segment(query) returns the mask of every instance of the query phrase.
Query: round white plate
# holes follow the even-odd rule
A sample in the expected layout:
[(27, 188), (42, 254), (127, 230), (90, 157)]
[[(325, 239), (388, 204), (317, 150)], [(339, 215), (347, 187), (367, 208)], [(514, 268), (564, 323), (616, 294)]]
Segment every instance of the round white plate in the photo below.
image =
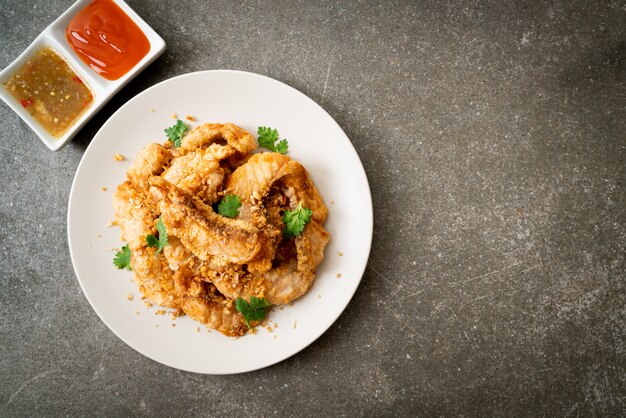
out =
[[(247, 72), (221, 70), (191, 73), (164, 81), (139, 94), (123, 106), (104, 124), (87, 149), (79, 165), (71, 190), (68, 209), (68, 242), (74, 268), (84, 293), (99, 317), (117, 336), (140, 353), (165, 365), (192, 372), (212, 374), (232, 374), (259, 369), (286, 359), (311, 344), (330, 327), (346, 307), (358, 287), (368, 259), (373, 231), (373, 215), (370, 191), (362, 164), (349, 139), (331, 116), (312, 100), (297, 90), (271, 78)], [(146, 307), (132, 278), (132, 272), (118, 269), (111, 263), (116, 250), (122, 246), (119, 228), (107, 226), (113, 218), (112, 193), (125, 177), (125, 171), (138, 152), (150, 143), (166, 140), (163, 130), (174, 123), (173, 112), (183, 121), (188, 114), (196, 118), (192, 126), (207, 122), (232, 122), (256, 134), (257, 126), (269, 126), (279, 130), (281, 137), (289, 140), (289, 156), (301, 162), (307, 169), (329, 208), (329, 215), (325, 227), (332, 236), (312, 289), (291, 306), (275, 307), (270, 314), (270, 323), (279, 325), (272, 332), (260, 327), (256, 335), (249, 334), (240, 338), (228, 338), (186, 317), (174, 320), (168, 315), (155, 315), (158, 306)], [(127, 158), (121, 162), (115, 161), (112, 156), (119, 153)]]

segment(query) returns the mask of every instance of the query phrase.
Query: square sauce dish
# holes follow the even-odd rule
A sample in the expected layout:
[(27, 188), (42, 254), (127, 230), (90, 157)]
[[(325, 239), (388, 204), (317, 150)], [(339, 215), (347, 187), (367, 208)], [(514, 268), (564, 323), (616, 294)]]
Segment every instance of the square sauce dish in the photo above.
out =
[(23, 119), (40, 138), (49, 149), (56, 151), (66, 145), (94, 114), (99, 110), (126, 84), (163, 53), (166, 46), (162, 38), (122, 0), (79, 0), (41, 33), (17, 59), (0, 72), (0, 98)]

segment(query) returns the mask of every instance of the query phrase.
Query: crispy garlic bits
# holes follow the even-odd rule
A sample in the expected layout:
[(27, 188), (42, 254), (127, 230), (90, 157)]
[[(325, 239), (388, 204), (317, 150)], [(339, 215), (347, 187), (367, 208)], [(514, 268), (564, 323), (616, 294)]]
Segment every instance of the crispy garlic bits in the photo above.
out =
[[(323, 227), (328, 211), (304, 167), (287, 156), (270, 152), (251, 154), (257, 147), (257, 140), (248, 132), (232, 123), (199, 125), (183, 137), (177, 149), (170, 143), (149, 145), (140, 152), (127, 172), (127, 180), (118, 186), (113, 199), (116, 221), (131, 252), (130, 260), (135, 279), (142, 294), (153, 303), (185, 313), (194, 319), (229, 336), (244, 335), (248, 329), (245, 318), (236, 308), (235, 299), (263, 298), (272, 305), (286, 304), (305, 294), (314, 282), (316, 268), (322, 260), (329, 235)], [(310, 219), (297, 237), (286, 237), (283, 215), (300, 207), (311, 209)], [(231, 219), (216, 212), (217, 205), (225, 195), (236, 195), (240, 200), (239, 214)], [(148, 245), (146, 236), (159, 234), (156, 226), (160, 221), (167, 232), (167, 243), (161, 251)], [(256, 326), (260, 321), (251, 320), (249, 325)]]

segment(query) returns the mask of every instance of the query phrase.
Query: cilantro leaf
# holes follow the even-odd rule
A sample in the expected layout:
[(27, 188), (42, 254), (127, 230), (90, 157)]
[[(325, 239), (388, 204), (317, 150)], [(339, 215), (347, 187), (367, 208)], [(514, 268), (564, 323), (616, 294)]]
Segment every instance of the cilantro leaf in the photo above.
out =
[(303, 208), (301, 203), (299, 203), (297, 208), (293, 211), (286, 210), (282, 220), (285, 224), (285, 228), (283, 231), (283, 235), (287, 237), (294, 237), (299, 236), (302, 232), (306, 224), (310, 222), (310, 218), (312, 214), (311, 210), (307, 208)]
[(252, 295), (249, 302), (242, 298), (235, 299), (235, 304), (236, 308), (244, 317), (245, 322), (249, 329), (253, 329), (250, 325), (250, 321), (261, 321), (266, 317), (267, 311), (266, 309), (270, 306), (270, 303), (265, 300), (265, 298), (258, 298)]
[(160, 218), (156, 225), (156, 228), (158, 232), (158, 239), (155, 235), (150, 234), (146, 236), (146, 242), (149, 247), (153, 247), (157, 248), (156, 254), (162, 250), (168, 243), (168, 235), (165, 226)]
[(288, 143), (286, 139), (283, 139), (277, 143), (276, 142), (279, 136), (278, 131), (269, 127), (258, 127), (257, 134), (258, 132), (258, 138), (259, 146), (267, 149), (271, 151), (277, 152), (281, 154), (285, 154), (288, 150)]
[(171, 127), (167, 128), (164, 130), (169, 140), (173, 144), (174, 148), (180, 147), (182, 138), (185, 132), (189, 129), (188, 125), (181, 120), (177, 120), (176, 124)]
[(274, 144), (278, 138), (278, 131), (274, 129), (267, 127), (258, 127), (257, 134), (258, 132), (258, 141), (260, 146), (268, 149), (274, 151)]
[(230, 218), (233, 218), (239, 214), (239, 209), (242, 205), (239, 196), (230, 194), (223, 197), (220, 202), (218, 206), (218, 213), (223, 216)]
[(150, 234), (146, 236), (146, 242), (149, 248), (150, 247), (159, 247), (159, 239), (155, 236), (151, 234)]
[(288, 150), (288, 143), (286, 139), (283, 139), (276, 144), (276, 152), (280, 153), (281, 154), (286, 154), (286, 153)]
[(119, 269), (133, 270), (130, 263), (131, 251), (128, 246), (129, 245), (124, 245), (121, 250), (117, 252), (113, 260), (113, 264)]

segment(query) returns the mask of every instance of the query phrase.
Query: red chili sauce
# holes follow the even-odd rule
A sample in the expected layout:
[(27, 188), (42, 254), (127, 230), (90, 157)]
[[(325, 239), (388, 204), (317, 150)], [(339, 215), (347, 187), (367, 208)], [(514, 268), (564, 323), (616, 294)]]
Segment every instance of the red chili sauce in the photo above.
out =
[(105, 79), (116, 80), (131, 70), (150, 50), (150, 43), (144, 33), (126, 13), (112, 0), (95, 0), (74, 16), (68, 25), (66, 31), (67, 40), (79, 57), (93, 70)]

